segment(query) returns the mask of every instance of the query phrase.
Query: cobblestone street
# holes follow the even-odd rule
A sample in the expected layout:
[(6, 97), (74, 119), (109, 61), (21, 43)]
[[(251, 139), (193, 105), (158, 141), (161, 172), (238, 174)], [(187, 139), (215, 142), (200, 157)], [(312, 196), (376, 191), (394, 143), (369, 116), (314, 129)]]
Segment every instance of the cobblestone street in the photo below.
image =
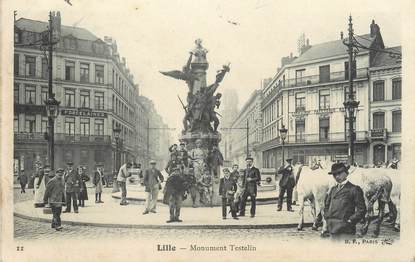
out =
[[(175, 239), (179, 240), (187, 238), (189, 235), (198, 236), (203, 235), (205, 239), (229, 240), (231, 239), (235, 240), (256, 239), (260, 240), (273, 239), (277, 238), (286, 241), (294, 241), (298, 239), (309, 240), (320, 240), (319, 232), (313, 231), (309, 227), (302, 231), (298, 231), (294, 228), (262, 229), (227, 229), (225, 235), (223, 229), (149, 229), (127, 228), (102, 227), (69, 225), (64, 225), (63, 231), (59, 232), (51, 229), (49, 223), (38, 222), (30, 220), (14, 217), (15, 226), (14, 233), (16, 240), (53, 239), (77, 239), (75, 238), (90, 239), (119, 238), (142, 239)], [(399, 240), (399, 233), (393, 231), (392, 227), (388, 225), (383, 225), (379, 239), (389, 238), (395, 240)], [(15, 189), (15, 201), (19, 202), (30, 199), (29, 189), (26, 194), (20, 194), (20, 190)], [(367, 238), (370, 239), (370, 235), (374, 230), (373, 225), (369, 228), (369, 234)], [(111, 189), (106, 189), (106, 194), (110, 193)]]

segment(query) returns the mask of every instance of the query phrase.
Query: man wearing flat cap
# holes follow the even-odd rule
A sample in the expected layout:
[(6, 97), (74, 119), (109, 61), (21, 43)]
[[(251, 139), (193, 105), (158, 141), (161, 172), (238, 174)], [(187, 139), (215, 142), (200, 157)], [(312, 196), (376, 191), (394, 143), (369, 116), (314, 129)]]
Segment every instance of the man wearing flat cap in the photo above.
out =
[(56, 175), (48, 181), (43, 199), (43, 203), (50, 204), (53, 216), (52, 223), (51, 227), (56, 229), (58, 231), (62, 230), (61, 224), (61, 220), (60, 216), (62, 211), (62, 206), (65, 201), (65, 189), (63, 175), (64, 171), (61, 167), (56, 171)]
[(338, 238), (353, 237), (356, 232), (356, 224), (362, 219), (363, 219), (366, 213), (366, 207), (362, 190), (360, 187), (349, 182), (347, 178), (348, 174), (348, 168), (342, 163), (336, 163), (332, 165), (331, 170), (328, 174), (333, 175), (333, 177), (337, 183), (337, 185), (331, 188), (325, 198), (324, 213), (324, 217), (327, 223), (327, 230), (333, 238)]
[(256, 204), (257, 186), (260, 185), (261, 178), (259, 169), (253, 166), (253, 157), (246, 157), (246, 168), (242, 174), (243, 178), (243, 185), (245, 190), (241, 198), (241, 203), (239, 216), (245, 216), (245, 211), (247, 198), (250, 197), (251, 202), (251, 206), (250, 213), (252, 219), (255, 215), (256, 209)]
[(73, 162), (68, 162), (66, 171), (64, 173), (65, 188), (66, 196), (66, 210), (62, 212), (65, 213), (70, 213), (71, 211), (71, 199), (73, 204), (75, 214), (76, 213), (78, 213), (78, 200), (77, 202), (78, 195), (80, 191), (80, 177), (78, 173), (73, 169)]
[(287, 193), (287, 211), (293, 212), (293, 210), (291, 206), (292, 204), (292, 199), (293, 189), (295, 186), (295, 179), (293, 171), (292, 160), (293, 159), (290, 158), (286, 159), (286, 164), (285, 166), (281, 166), (277, 172), (277, 174), (281, 174), (281, 178), (279, 181), (279, 192), (277, 212), (282, 210), (283, 198), (285, 194), (286, 191)]
[(152, 160), (150, 162), (150, 168), (145, 171), (144, 177), (143, 181), (145, 186), (145, 191), (147, 194), (145, 205), (145, 209), (143, 213), (143, 215), (150, 213), (148, 212), (156, 213), (156, 207), (158, 196), (159, 191), (161, 188), (161, 184), (164, 180), (164, 178), (160, 171), (156, 168), (156, 161)]

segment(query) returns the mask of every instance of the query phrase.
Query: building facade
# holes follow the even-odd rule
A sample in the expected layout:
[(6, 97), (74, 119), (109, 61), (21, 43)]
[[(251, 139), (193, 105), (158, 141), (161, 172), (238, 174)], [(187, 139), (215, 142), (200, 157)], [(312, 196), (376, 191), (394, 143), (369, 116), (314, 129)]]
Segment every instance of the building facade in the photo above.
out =
[(170, 136), (170, 129), (167, 124), (165, 124), (161, 116), (157, 112), (153, 102), (148, 98), (140, 95), (139, 99), (141, 103), (145, 109), (148, 115), (147, 121), (144, 126), (146, 130), (145, 144), (146, 144), (145, 150), (147, 158), (141, 163), (144, 163), (144, 167), (148, 167), (149, 161), (154, 159), (157, 163), (157, 167), (161, 169), (165, 168), (169, 159), (169, 153), (168, 149), (170, 145), (171, 141)]
[(230, 159), (231, 143), (230, 141), (232, 133), (230, 129), (226, 129), (231, 127), (233, 122), (238, 114), (238, 95), (235, 89), (228, 88), (223, 91), (222, 101), (220, 107), (219, 112), (221, 116), (219, 129), (220, 127), (221, 139), (219, 146), (220, 150), (223, 155), (224, 159), (224, 166), (228, 166), (232, 165)]
[[(348, 123), (345, 115), (343, 102), (348, 98), (348, 69), (349, 65), (348, 60), (347, 48), (343, 43), (343, 39), (310, 46), (308, 39), (307, 44), (302, 47), (299, 57), (285, 57), (281, 67), (272, 80), (262, 91), (263, 95), (262, 107), (263, 123), (263, 142), (261, 146), (263, 153), (263, 168), (278, 168), (282, 163), (282, 150), (284, 149), (285, 158), (292, 157), (294, 163), (299, 162), (308, 164), (315, 159), (340, 160), (346, 160), (348, 155)], [(369, 70), (376, 54), (374, 51), (360, 50), (353, 63), (354, 95), (356, 100), (360, 101), (355, 126), (356, 135), (355, 146), (355, 159), (358, 164), (368, 164), (368, 159), (369, 101)], [(359, 42), (373, 49), (385, 49), (379, 27), (372, 24), (370, 28), (370, 34), (355, 36)], [(284, 142), (284, 148), (279, 132), (283, 125), (288, 129), (288, 134)]]
[(262, 153), (259, 147), (262, 140), (262, 117), (261, 108), (262, 94), (261, 90), (255, 90), (251, 95), (248, 100), (243, 106), (236, 117), (228, 131), (230, 134), (229, 159), (232, 164), (237, 164), (241, 167), (245, 167), (245, 159), (248, 155), (254, 158), (256, 168), (262, 168)]
[[(108, 37), (100, 39), (86, 29), (61, 25), (59, 11), (55, 17), (59, 35), (59, 42), (55, 45), (52, 59), (53, 63), (53, 92), (60, 103), (59, 115), (55, 121), (55, 167), (62, 167), (70, 160), (76, 165), (85, 165), (91, 172), (96, 162), (103, 163), (107, 173), (116, 169), (114, 161), (116, 146), (113, 129), (118, 126), (121, 130), (120, 139), (120, 161), (140, 161), (145, 158), (142, 150), (146, 145), (146, 131), (143, 124), (148, 122), (149, 115), (139, 98), (139, 87), (134, 82), (133, 76), (127, 67), (125, 58), (121, 58), (115, 41)], [(14, 162), (17, 170), (33, 171), (34, 161), (39, 160), (47, 163), (47, 142), (44, 137), (48, 124), (44, 102), (48, 97), (48, 63), (44, 53), (37, 45), (30, 45), (39, 41), (49, 25), (45, 22), (21, 18), (15, 22), (14, 85)]]
[[(402, 74), (401, 59), (388, 53), (380, 53), (375, 56), (370, 72), (370, 109), (369, 117), (370, 121), (369, 150), (369, 155), (368, 160), (369, 164), (381, 164), (389, 162), (395, 158), (401, 160), (401, 113), (402, 109), (401, 95), (402, 97), (401, 82)], [(401, 47), (386, 48), (385, 51), (390, 51), (394, 53), (401, 53)]]

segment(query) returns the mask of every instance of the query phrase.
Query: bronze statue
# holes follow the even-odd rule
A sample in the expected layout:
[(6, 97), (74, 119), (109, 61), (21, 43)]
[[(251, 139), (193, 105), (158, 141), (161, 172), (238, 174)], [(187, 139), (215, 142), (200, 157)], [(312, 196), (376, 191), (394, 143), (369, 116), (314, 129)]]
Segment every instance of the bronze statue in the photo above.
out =
[[(202, 45), (202, 41), (198, 38), (195, 42), (196, 46), (190, 53), (190, 56), (182, 71), (176, 70), (160, 73), (181, 80), (185, 80), (189, 89), (187, 96), (187, 105), (184, 105), (183, 101), (179, 98), (180, 101), (185, 111), (185, 115), (183, 121), (184, 133), (189, 132), (216, 132), (220, 122), (215, 111), (215, 108), (219, 108), (221, 95), (220, 93), (215, 94), (216, 90), (226, 74), (230, 70), (229, 65), (224, 65), (222, 69), (217, 72), (216, 79), (212, 85), (206, 87), (206, 70), (208, 67), (208, 63), (206, 59), (206, 53), (208, 52)], [(213, 127), (210, 125), (213, 121)]]

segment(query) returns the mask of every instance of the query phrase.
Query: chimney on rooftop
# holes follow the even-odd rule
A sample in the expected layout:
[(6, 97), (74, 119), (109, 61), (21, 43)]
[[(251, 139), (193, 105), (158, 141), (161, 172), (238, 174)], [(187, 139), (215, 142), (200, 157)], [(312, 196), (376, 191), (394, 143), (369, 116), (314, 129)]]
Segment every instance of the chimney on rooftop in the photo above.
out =
[(375, 37), (379, 32), (380, 34), (380, 28), (375, 22), (375, 20), (372, 20), (372, 22), (370, 26), (370, 35), (371, 37)]

